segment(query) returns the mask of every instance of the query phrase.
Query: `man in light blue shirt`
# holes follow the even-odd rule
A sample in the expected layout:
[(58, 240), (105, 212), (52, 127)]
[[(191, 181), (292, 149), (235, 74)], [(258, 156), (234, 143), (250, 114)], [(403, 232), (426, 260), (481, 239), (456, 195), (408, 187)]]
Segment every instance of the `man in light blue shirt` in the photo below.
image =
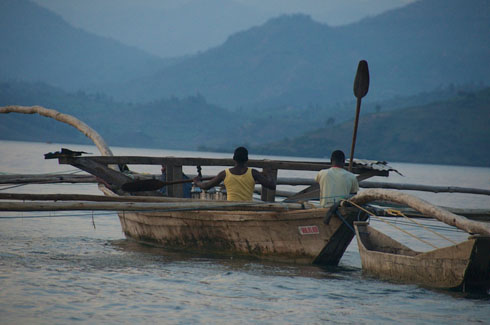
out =
[(345, 154), (340, 150), (335, 150), (331, 156), (332, 167), (328, 169), (320, 170), (315, 179), (315, 181), (320, 185), (320, 205), (323, 207), (329, 207), (340, 200), (348, 198), (351, 195), (357, 193), (359, 186), (356, 176), (352, 173), (344, 169), (345, 163)]

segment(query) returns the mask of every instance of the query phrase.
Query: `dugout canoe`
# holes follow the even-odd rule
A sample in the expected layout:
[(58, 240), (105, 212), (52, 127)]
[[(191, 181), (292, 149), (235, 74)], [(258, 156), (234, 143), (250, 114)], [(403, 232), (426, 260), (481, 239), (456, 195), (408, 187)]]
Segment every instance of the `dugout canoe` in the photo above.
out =
[(407, 283), (413, 283), (429, 287), (460, 290), (464, 291), (471, 290), (488, 291), (490, 287), (490, 236), (476, 235), (469, 236), (468, 240), (452, 246), (441, 248), (426, 252), (415, 251), (371, 227), (368, 222), (354, 222), (354, 226), (362, 265), (363, 273), (386, 280)]
[[(308, 208), (296, 210), (281, 209), (265, 211), (247, 211), (236, 206), (236, 209), (224, 211), (199, 209), (195, 210), (177, 209), (165, 211), (136, 212), (130, 211), (119, 211), (118, 214), (122, 229), (126, 237), (145, 244), (149, 244), (167, 249), (261, 259), (300, 264), (337, 265), (354, 235), (353, 220), (366, 220), (367, 216), (352, 208), (340, 208), (330, 218), (326, 218), (328, 209), (324, 208)], [(231, 203), (223, 201), (223, 207)]]
[[(167, 165), (167, 182), (173, 185), (167, 186), (167, 200), (176, 204), (162, 204), (161, 207), (152, 206), (152, 211), (124, 211), (117, 209), (123, 232), (127, 238), (165, 248), (206, 253), (214, 253), (304, 264), (337, 265), (354, 235), (353, 220), (364, 220), (367, 216), (355, 208), (343, 207), (339, 208), (327, 218), (327, 209), (315, 207), (311, 204), (298, 202), (275, 202), (275, 191), (263, 188), (260, 201), (242, 203), (211, 200), (198, 200), (182, 198), (182, 184), (173, 184), (175, 180), (183, 179), (182, 166), (231, 166), (235, 163), (230, 159), (179, 157), (92, 156), (84, 157), (71, 154), (67, 149), (63, 152), (45, 154), (46, 159), (58, 158), (60, 164), (69, 164), (96, 176), (101, 182), (99, 187), (107, 195), (123, 197), (140, 196), (154, 196), (162, 193), (153, 190), (133, 192), (125, 192), (126, 184), (133, 182), (138, 175), (131, 175), (128, 168), (120, 168), (129, 165)], [(330, 167), (330, 163), (297, 161), (261, 160), (248, 160), (248, 167), (268, 169), (276, 180), (278, 170), (291, 170), (316, 171)], [(387, 176), (393, 169), (383, 162), (359, 161), (354, 165), (353, 172), (357, 174), (360, 180), (375, 176)], [(119, 165), (120, 171), (109, 168), (110, 165)]]

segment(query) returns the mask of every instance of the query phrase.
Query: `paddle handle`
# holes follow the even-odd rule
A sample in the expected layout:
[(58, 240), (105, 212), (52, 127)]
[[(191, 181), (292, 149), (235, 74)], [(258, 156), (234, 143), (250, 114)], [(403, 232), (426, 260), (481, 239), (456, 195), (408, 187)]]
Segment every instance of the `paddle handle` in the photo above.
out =
[(349, 167), (349, 171), (352, 171), (353, 165), (354, 154), (358, 125), (360, 112), (361, 100), (361, 96), (357, 98), (356, 110), (356, 114), (354, 126), (353, 136), (351, 148), (350, 157)]

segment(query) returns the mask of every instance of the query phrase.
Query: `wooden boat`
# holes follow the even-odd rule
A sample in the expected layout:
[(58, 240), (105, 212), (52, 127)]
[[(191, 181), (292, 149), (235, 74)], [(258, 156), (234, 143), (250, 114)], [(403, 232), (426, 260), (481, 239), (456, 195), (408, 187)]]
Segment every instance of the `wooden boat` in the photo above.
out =
[[(169, 157), (116, 157), (99, 134), (81, 121), (71, 116), (38, 106), (27, 107), (17, 106), (0, 107), (0, 113), (14, 112), (28, 114), (36, 113), (72, 125), (92, 140), (102, 154), (98, 157), (81, 157), (83, 153), (64, 149), (59, 152), (46, 154), (45, 159), (58, 159), (60, 164), (69, 164), (93, 175), (100, 182), (99, 186), (106, 195), (119, 198), (139, 196), (155, 197), (162, 194), (156, 191), (148, 191), (135, 193), (124, 191), (123, 186), (141, 175), (131, 174), (127, 166), (131, 164), (144, 165), (166, 165), (168, 186), (167, 190), (168, 196), (166, 202), (161, 202), (162, 197), (150, 204), (126, 202), (125, 209), (117, 209), (123, 231), (128, 238), (172, 248), (219, 252), (299, 262), (326, 264), (337, 264), (354, 235), (352, 225), (353, 219), (364, 220), (355, 209), (341, 208), (324, 221), (327, 210), (317, 208), (301, 203), (274, 203), (277, 191), (261, 188), (261, 202), (249, 204), (232, 202), (194, 202), (190, 199), (180, 199), (183, 195), (183, 185), (171, 183), (183, 179), (183, 166), (234, 166), (233, 159), (220, 159)], [(248, 166), (254, 168), (262, 168), (277, 181), (277, 174), (279, 169), (318, 171), (331, 166), (327, 163), (288, 161), (248, 160)], [(387, 176), (392, 169), (383, 162), (359, 161), (351, 164), (360, 181), (373, 176)], [(97, 203), (98, 209), (108, 209), (107, 204)], [(301, 194), (314, 195), (314, 187)], [(137, 203), (139, 208), (147, 211), (135, 211)]]
[[(261, 195), (262, 203), (240, 204), (225, 202), (205, 202), (201, 204), (189, 199), (179, 199), (182, 195), (182, 183), (168, 186), (169, 198), (153, 198), (153, 203), (136, 203), (129, 199), (117, 208), (123, 232), (129, 238), (170, 248), (214, 252), (296, 262), (336, 265), (353, 237), (354, 231), (351, 227), (353, 220), (366, 220), (366, 215), (359, 214), (358, 210), (342, 207), (334, 211), (316, 208), (302, 203), (273, 203), (277, 192), (262, 188)], [(377, 275), (401, 281), (412, 281), (438, 287), (489, 286), (489, 246), (488, 237), (472, 237), (466, 242), (447, 248), (427, 253), (417, 253), (386, 236), (376, 232), (365, 225), (362, 230), (357, 230), (363, 268)], [(93, 175), (100, 182), (99, 186), (108, 197), (120, 199), (133, 198), (135, 193), (126, 192), (123, 187), (137, 175), (129, 175), (128, 164), (166, 164), (168, 184), (183, 178), (182, 166), (231, 166), (234, 162), (230, 159), (218, 159), (163, 157), (115, 157), (98, 133), (77, 119), (42, 107), (11, 107), (0, 108), (0, 113), (19, 112), (29, 114), (36, 113), (56, 119), (74, 126), (94, 141), (103, 156), (97, 157), (81, 157), (82, 153), (64, 149), (57, 153), (44, 155), (46, 159), (58, 158), (59, 163), (72, 165)], [(396, 195), (389, 195), (384, 190), (365, 190), (350, 200), (356, 205), (378, 200), (406, 204), (425, 215), (434, 216), (442, 221), (470, 232), (490, 236), (490, 226), (470, 221), (451, 213), (441, 212), (438, 208)], [(252, 161), (248, 166), (266, 169), (277, 180), (278, 169), (306, 170), (315, 171), (330, 167), (328, 163), (279, 161)], [(352, 165), (359, 181), (375, 176), (387, 176), (392, 169), (384, 163), (365, 161), (353, 161)], [(318, 195), (318, 188), (313, 185), (289, 198), (289, 202), (306, 201)], [(136, 193), (150, 199), (159, 193), (154, 191)], [(105, 209), (114, 208), (101, 203), (88, 208)], [(80, 209), (83, 204), (75, 204), (71, 209)]]
[[(127, 237), (172, 248), (207, 250), (249, 255), (267, 258), (277, 258), (291, 261), (324, 264), (337, 264), (355, 232), (350, 227), (354, 219), (363, 220), (367, 217), (360, 215), (356, 209), (341, 208), (330, 212), (328, 219), (322, 216), (328, 212), (324, 209), (317, 209), (301, 204), (299, 208), (285, 201), (275, 206), (271, 202), (275, 199), (276, 191), (262, 188), (261, 199), (268, 204), (238, 205), (227, 202), (197, 206), (190, 200), (179, 207), (172, 203), (182, 196), (182, 184), (176, 184), (168, 187), (169, 200), (165, 203), (149, 205), (138, 205), (129, 200), (118, 213), (123, 231)], [(81, 157), (82, 153), (64, 149), (57, 153), (44, 155), (46, 159), (58, 159), (60, 164), (70, 164), (93, 175), (100, 182), (99, 186), (107, 196), (120, 198), (129, 197), (135, 194), (123, 191), (123, 185), (133, 180), (134, 175), (128, 175), (127, 164), (167, 165), (167, 181), (170, 183), (183, 177), (182, 170), (183, 165), (204, 166), (230, 166), (234, 164), (231, 159), (184, 158), (170, 157), (115, 157), (101, 136), (87, 125), (72, 116), (38, 106), (27, 107), (19, 106), (0, 107), (0, 113), (8, 113), (12, 112), (30, 114), (36, 113), (72, 125), (92, 140), (103, 156), (97, 157)], [(265, 170), (277, 180), (278, 169), (306, 170), (315, 171), (331, 167), (328, 163), (309, 162), (269, 161), (249, 161), (249, 167), (259, 167)], [(359, 181), (375, 176), (388, 176), (390, 171), (396, 171), (382, 162), (352, 160), (350, 164)], [(456, 225), (471, 232), (473, 229), (482, 230), (484, 234), (490, 235), (490, 227), (482, 227), (474, 223), (458, 219), (457, 215), (442, 216), (447, 223)], [(385, 200), (384, 192), (373, 192), (369, 190), (353, 197), (352, 201), (359, 204), (374, 200)], [(289, 198), (289, 202), (306, 201), (318, 195), (318, 188), (313, 185)], [(137, 195), (150, 196), (159, 195), (156, 191), (138, 192)], [(430, 216), (431, 212), (441, 215), (437, 209), (425, 209), (422, 213)], [(109, 209), (108, 205), (90, 206), (99, 209)], [(488, 263), (484, 259), (482, 267), (488, 271)], [(76, 204), (70, 209), (80, 209), (84, 205)], [(145, 210), (153, 210), (153, 212), (134, 211), (138, 209)], [(364, 96), (368, 84), (364, 83)], [(357, 95), (359, 104), (361, 95)]]
[[(332, 218), (328, 224), (323, 223), (328, 209), (313, 208), (289, 211), (243, 211), (238, 207), (236, 211), (212, 211), (208, 210), (186, 211), (136, 212), (118, 212), (119, 217), (124, 234), (129, 238), (170, 249), (181, 249), (197, 252), (206, 252), (230, 255), (255, 257), (256, 258), (297, 263), (308, 263), (337, 265), (355, 233), (339, 218)], [(343, 210), (344, 221), (351, 225), (358, 212)]]
[(401, 192), (378, 189), (372, 189), (361, 192), (349, 200), (354, 204), (364, 204), (371, 201), (382, 200), (405, 205), (426, 215), (472, 234), (466, 241), (451, 246), (422, 253), (413, 250), (371, 227), (365, 222), (355, 222), (355, 227), (363, 271), (369, 274), (385, 279), (396, 281), (419, 284), (431, 287), (465, 290), (481, 290), (486, 291), (490, 289), (490, 224), (467, 219), (438, 207), (434, 206), (423, 200)]
[(413, 250), (369, 226), (368, 222), (354, 222), (363, 272), (380, 278), (399, 282), (414, 283), (430, 287), (462, 290), (477, 289), (487, 291), (490, 287), (490, 236), (472, 235), (465, 241), (452, 246), (437, 249), (427, 252), (418, 252)]
[[(354, 235), (352, 224), (354, 220), (365, 220), (366, 214), (360, 214), (357, 208), (339, 208), (324, 222), (328, 210), (311, 204), (299, 203), (274, 202), (276, 192), (262, 189), (262, 201), (247, 202), (207, 201), (179, 198), (182, 194), (182, 184), (168, 185), (167, 203), (162, 203), (160, 208), (153, 206), (152, 211), (118, 211), (123, 233), (129, 238), (142, 242), (173, 249), (183, 249), (193, 251), (238, 255), (298, 263), (313, 263), (323, 265), (337, 265)], [(182, 166), (231, 166), (234, 162), (230, 159), (115, 156), (81, 157), (68, 154), (58, 154), (48, 158), (58, 158), (60, 163), (72, 165), (88, 172), (102, 180), (105, 185), (101, 187), (107, 196), (132, 197), (127, 195), (158, 195), (155, 191), (131, 193), (125, 193), (122, 189), (124, 184), (133, 180), (125, 174), (109, 168), (108, 165), (144, 164), (167, 165), (167, 181), (173, 183), (172, 174), (177, 179), (182, 179)], [(329, 167), (328, 163), (287, 161), (249, 160), (248, 167), (269, 168), (275, 176), (278, 169), (307, 170), (314, 171)], [(387, 176), (390, 169), (386, 164), (364, 163), (355, 164), (354, 170), (361, 179), (373, 176)]]

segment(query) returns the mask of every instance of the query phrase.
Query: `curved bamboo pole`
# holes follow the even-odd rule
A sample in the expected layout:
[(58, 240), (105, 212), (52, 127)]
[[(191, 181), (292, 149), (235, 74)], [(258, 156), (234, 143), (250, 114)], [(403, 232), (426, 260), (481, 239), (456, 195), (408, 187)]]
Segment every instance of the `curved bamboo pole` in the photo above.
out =
[(451, 225), (470, 233), (475, 233), (490, 236), (490, 224), (482, 222), (477, 222), (455, 214), (436, 206), (434, 206), (426, 201), (405, 193), (397, 191), (380, 189), (368, 189), (360, 192), (349, 200), (357, 204), (364, 204), (369, 202), (378, 200), (389, 201), (406, 205), (418, 211), (427, 216), (431, 216), (449, 225)]
[(36, 113), (43, 116), (52, 118), (64, 123), (68, 124), (74, 127), (80, 131), (90, 139), (91, 139), (98, 149), (103, 156), (110, 156), (114, 155), (104, 140), (96, 131), (86, 124), (78, 119), (70, 115), (61, 113), (53, 109), (49, 109), (39, 106), (20, 106), (12, 105), (10, 106), (0, 107), (0, 113), (11, 113), (34, 114)]

